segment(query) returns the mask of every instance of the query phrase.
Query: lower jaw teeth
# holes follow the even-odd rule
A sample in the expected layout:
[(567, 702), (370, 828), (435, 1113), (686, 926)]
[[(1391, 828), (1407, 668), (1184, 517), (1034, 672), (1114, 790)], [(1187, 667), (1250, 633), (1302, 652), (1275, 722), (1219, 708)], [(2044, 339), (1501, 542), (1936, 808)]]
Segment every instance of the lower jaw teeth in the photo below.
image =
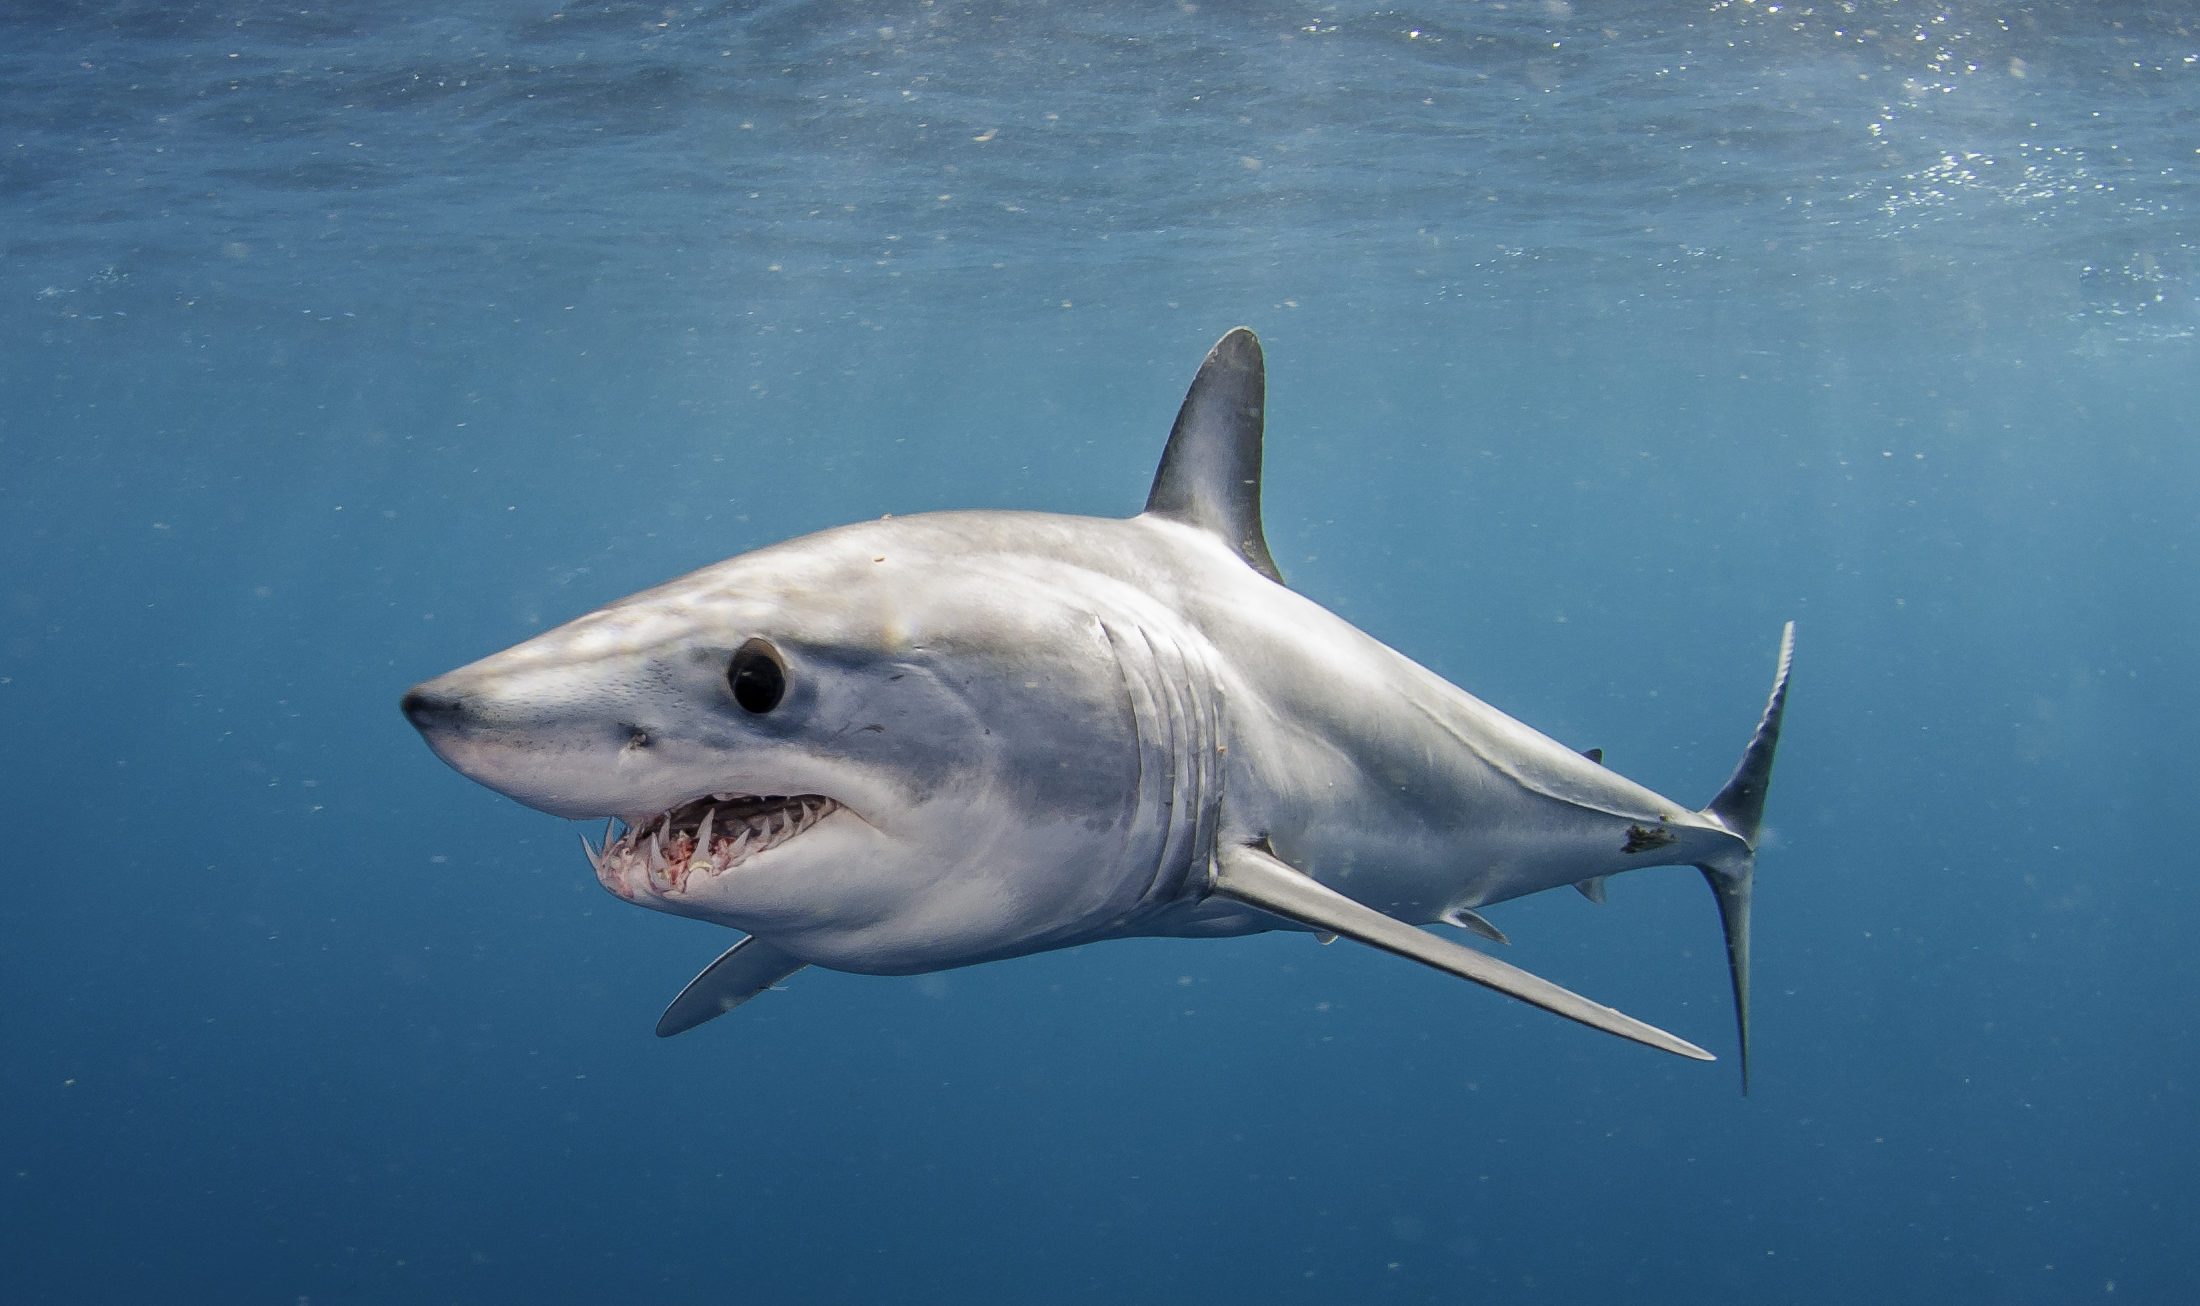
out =
[(683, 890), (695, 874), (715, 875), (733, 871), (751, 856), (775, 849), (828, 816), (837, 806), (828, 800), (794, 801), (743, 816), (729, 816), (732, 826), (718, 826), (719, 809), (706, 806), (695, 829), (684, 834), (673, 830), (670, 814), (633, 824), (621, 833), (607, 826), (603, 851), (589, 854), (596, 873), (608, 883), (622, 874), (639, 873), (658, 894)]

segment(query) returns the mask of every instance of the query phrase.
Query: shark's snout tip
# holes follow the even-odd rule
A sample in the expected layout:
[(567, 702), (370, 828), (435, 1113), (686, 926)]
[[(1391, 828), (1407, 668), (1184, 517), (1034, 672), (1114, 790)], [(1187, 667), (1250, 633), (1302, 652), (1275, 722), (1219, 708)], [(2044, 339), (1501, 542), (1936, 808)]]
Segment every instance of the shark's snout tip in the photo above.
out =
[(402, 697), (400, 707), (407, 719), (420, 731), (427, 733), (453, 722), (463, 712), (463, 700), (457, 695), (437, 688), (433, 681), (415, 686)]

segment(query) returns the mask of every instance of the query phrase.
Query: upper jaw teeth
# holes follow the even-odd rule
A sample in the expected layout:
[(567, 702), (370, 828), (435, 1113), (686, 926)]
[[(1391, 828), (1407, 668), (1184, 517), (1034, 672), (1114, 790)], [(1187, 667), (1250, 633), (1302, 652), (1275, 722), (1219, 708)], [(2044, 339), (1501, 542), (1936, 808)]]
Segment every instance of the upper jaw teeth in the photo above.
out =
[(839, 802), (819, 795), (769, 796), (715, 793), (648, 816), (626, 819), (624, 833), (607, 824), (602, 851), (589, 849), (591, 863), (599, 877), (619, 891), (638, 887), (644, 878), (651, 889), (661, 893), (679, 893), (694, 873), (717, 874), (728, 870), (807, 831), (839, 809)]

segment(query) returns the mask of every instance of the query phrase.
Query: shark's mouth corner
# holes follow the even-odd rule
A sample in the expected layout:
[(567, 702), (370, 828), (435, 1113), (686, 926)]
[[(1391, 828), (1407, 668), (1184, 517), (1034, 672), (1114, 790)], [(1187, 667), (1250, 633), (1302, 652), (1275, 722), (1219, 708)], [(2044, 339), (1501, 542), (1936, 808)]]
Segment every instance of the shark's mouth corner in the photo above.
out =
[(616, 833), (617, 821), (607, 828), (601, 850), (581, 841), (598, 878), (614, 895), (631, 900), (645, 889), (671, 896), (685, 891), (692, 877), (722, 875), (800, 836), (843, 808), (836, 800), (820, 795), (747, 795), (720, 793), (693, 799), (646, 818), (626, 820), (624, 833)]

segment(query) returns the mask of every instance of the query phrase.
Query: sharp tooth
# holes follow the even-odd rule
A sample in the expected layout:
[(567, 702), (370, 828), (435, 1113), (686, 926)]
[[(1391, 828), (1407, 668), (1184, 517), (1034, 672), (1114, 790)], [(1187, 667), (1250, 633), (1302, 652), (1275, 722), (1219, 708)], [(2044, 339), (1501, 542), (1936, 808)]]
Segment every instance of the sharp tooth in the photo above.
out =
[(667, 860), (666, 854), (662, 842), (662, 830), (653, 830), (650, 841), (653, 867), (664, 864)]
[(602, 842), (607, 853), (615, 841), (615, 835), (614, 828), (616, 824), (616, 818), (607, 819), (606, 826)]
[(696, 856), (708, 859), (710, 853), (712, 830), (715, 808), (706, 807), (696, 837)]
[(600, 875), (602, 870), (598, 853), (583, 834), (580, 838), (581, 844), (592, 868)]

